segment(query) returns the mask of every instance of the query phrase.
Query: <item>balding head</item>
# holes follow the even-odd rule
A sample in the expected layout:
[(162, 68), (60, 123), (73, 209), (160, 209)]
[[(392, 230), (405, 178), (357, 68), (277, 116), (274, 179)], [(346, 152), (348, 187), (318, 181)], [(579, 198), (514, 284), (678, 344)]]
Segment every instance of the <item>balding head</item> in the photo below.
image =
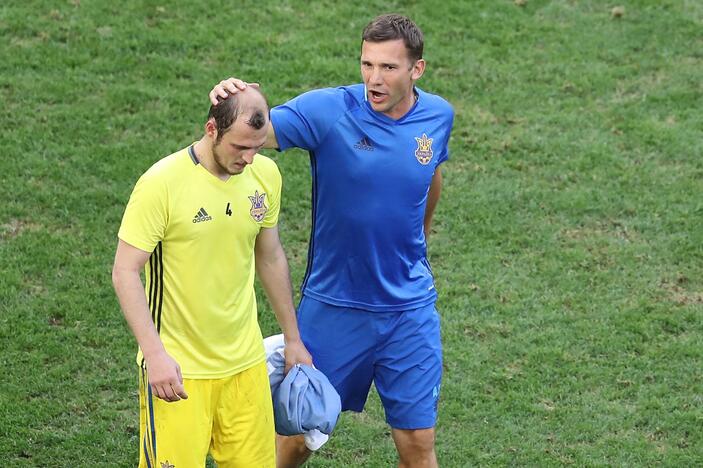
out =
[(221, 140), (223, 135), (227, 132), (238, 118), (245, 119), (244, 122), (255, 130), (263, 128), (268, 122), (268, 118), (269, 110), (266, 98), (257, 86), (248, 86), (245, 90), (241, 90), (225, 99), (218, 97), (218, 105), (211, 105), (208, 115), (208, 120), (214, 119), (217, 130), (216, 145)]

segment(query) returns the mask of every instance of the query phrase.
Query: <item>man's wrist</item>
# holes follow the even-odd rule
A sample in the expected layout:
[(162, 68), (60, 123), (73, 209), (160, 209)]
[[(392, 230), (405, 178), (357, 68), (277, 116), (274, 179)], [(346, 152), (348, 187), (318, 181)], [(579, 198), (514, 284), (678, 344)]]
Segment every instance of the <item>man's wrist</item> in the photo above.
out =
[(286, 345), (293, 344), (301, 344), (302, 340), (299, 333), (292, 334), (288, 334), (284, 333), (284, 342)]
[(161, 343), (159, 346), (155, 346), (152, 348), (146, 349), (142, 348), (142, 353), (144, 357), (147, 361), (154, 359), (161, 355), (166, 354), (166, 350)]

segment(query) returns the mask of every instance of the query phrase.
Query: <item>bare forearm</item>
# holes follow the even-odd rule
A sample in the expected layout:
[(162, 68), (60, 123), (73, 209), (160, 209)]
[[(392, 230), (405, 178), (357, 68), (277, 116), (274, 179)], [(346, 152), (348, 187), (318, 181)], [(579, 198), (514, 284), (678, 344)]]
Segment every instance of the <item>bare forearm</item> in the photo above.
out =
[(425, 238), (428, 239), (429, 237), (430, 232), (432, 223), (432, 214), (428, 214), (426, 211), (426, 213), (423, 225), (424, 227)]
[(442, 186), (442, 178), (441, 169), (438, 167), (433, 177), (429, 190), (424, 219), (424, 231), (426, 240), (429, 237), (433, 215), (440, 198)]
[(286, 373), (292, 365), (302, 364), (312, 365), (312, 357), (303, 344), (298, 328), (295, 312), (292, 300), (292, 290), (287, 260), (279, 239), (277, 227), (262, 229), (257, 238), (255, 249), (255, 257), (257, 274), (265, 290), (284, 336), (285, 349)]
[(164, 352), (164, 348), (152, 321), (149, 311), (144, 290), (138, 273), (133, 271), (116, 269), (113, 273), (113, 284), (125, 318), (146, 359), (153, 355)]
[(300, 340), (295, 313), (295, 309), (292, 300), (292, 289), (288, 266), (284, 253), (282, 249), (275, 255), (270, 258), (262, 259), (257, 258), (256, 264), (257, 274), (265, 291), (284, 336), (286, 342), (292, 340), (296, 341)]

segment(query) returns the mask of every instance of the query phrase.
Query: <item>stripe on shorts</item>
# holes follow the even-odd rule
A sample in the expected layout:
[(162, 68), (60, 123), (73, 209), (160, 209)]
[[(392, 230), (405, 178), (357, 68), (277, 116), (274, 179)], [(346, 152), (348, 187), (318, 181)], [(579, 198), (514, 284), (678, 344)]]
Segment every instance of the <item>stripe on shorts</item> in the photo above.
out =
[(141, 371), (142, 387), (144, 390), (144, 396), (146, 399), (146, 406), (147, 416), (145, 436), (143, 440), (145, 457), (147, 461), (148, 466), (152, 467), (152, 460), (157, 460), (156, 439), (156, 435), (154, 419), (153, 398), (152, 391), (147, 378), (146, 370), (142, 367)]

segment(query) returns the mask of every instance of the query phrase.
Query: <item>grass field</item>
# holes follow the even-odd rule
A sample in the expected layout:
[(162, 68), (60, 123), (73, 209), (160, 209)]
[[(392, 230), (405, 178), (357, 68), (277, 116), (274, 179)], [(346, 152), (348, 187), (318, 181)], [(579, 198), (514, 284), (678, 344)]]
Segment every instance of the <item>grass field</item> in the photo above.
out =
[[(428, 248), (437, 282), (445, 348), (445, 371), (436, 445), (441, 466), (703, 466), (703, 2), (696, 0), (623, 0), (624, 16), (611, 17), (612, 1), (530, 0), (522, 8), (510, 0), (255, 2), (45, 0), (0, 4), (0, 137), (6, 152), (0, 160), (0, 267), (0, 466), (136, 467), (138, 422), (134, 344), (114, 296), (110, 276), (118, 226), (134, 182), (154, 161), (198, 139), (208, 107), (207, 92), (219, 79), (232, 75), (259, 82), (274, 104), (312, 88), (358, 82), (359, 31), (376, 14), (395, 11), (411, 15), (425, 31), (428, 68), (419, 87), (446, 97), (457, 110), (449, 161), (444, 167), (445, 187)], [(392, 466), (397, 460), (376, 394), (372, 394), (364, 414), (345, 414), (329, 444), (308, 465), (313, 467)], [(296, 286), (304, 272), (310, 221), (310, 185), (307, 155), (298, 151), (273, 155), (285, 181), (281, 228)], [(277, 331), (273, 315), (261, 295), (261, 327), (266, 334)]]

